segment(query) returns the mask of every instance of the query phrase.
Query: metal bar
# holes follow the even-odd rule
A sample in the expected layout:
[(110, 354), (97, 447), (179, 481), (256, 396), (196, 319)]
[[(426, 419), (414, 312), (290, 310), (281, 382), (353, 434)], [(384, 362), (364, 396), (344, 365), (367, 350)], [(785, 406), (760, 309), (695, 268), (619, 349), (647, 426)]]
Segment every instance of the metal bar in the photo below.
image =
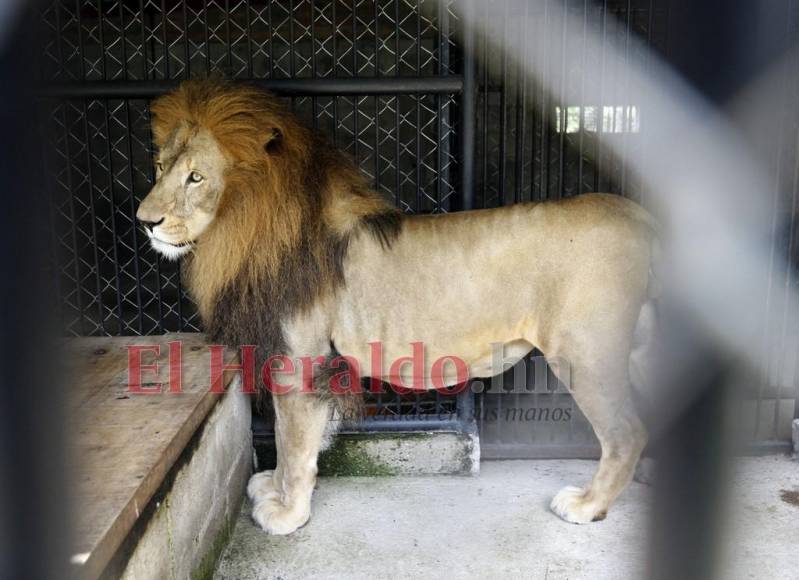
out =
[[(311, 78), (317, 78), (317, 54), (316, 45), (317, 41), (316, 36), (316, 4), (314, 0), (311, 0), (310, 5), (310, 23), (311, 45)], [(315, 132), (318, 128), (317, 97), (311, 97), (312, 117), (312, 125)]]
[[(461, 173), (460, 185), (462, 193), (461, 209), (467, 211), (475, 208), (476, 185), (474, 176), (475, 170), (476, 106), (478, 85), (476, 75), (476, 53), (477, 49), (476, 34), (477, 11), (475, 0), (465, 0), (462, 4), (461, 22), (463, 26), (462, 35), (462, 62), (463, 88), (461, 96), (461, 149), (460, 153)], [(475, 403), (471, 383), (467, 383), (466, 387), (456, 395), (456, 410), (462, 431), (476, 431), (474, 407)]]
[[(374, 154), (375, 189), (379, 191), (380, 187), (379, 147), (380, 139), (380, 96), (376, 95), (374, 99), (375, 105), (375, 131)], [(375, 1), (374, 6), (374, 76), (378, 78), (379, 74), (379, 3)]]
[[(69, 142), (69, 128), (65, 104), (62, 108), (62, 120), (64, 135), (64, 154), (66, 162), (66, 177), (69, 200), (69, 212), (70, 218), (72, 250), (74, 258), (74, 272), (77, 304), (79, 313), (79, 319), (78, 327), (81, 333), (84, 334), (84, 314), (82, 302), (82, 296), (81, 279), (79, 267), (80, 263), (78, 251), (73, 190), (72, 181), (72, 171), (73, 161), (70, 153)], [(59, 63), (63, 70), (65, 66), (61, 44), (59, 41), (58, 48)], [(60, 15), (60, 11), (56, 11), (56, 28), (62, 33)]]
[[(352, 76), (358, 77), (357, 31), (357, 2), (354, 0), (352, 2), (352, 60)], [(353, 120), (354, 152), (354, 158), (356, 165), (360, 168), (359, 148), (358, 99), (357, 94), (353, 99)]]
[(251, 9), (252, 9), (250, 2), (247, 2), (245, 7), (246, 9), (246, 29), (247, 51), (247, 76), (252, 79), (253, 73), (252, 37)]
[[(141, 47), (143, 62), (142, 67), (143, 73), (142, 80), (147, 79), (148, 77), (147, 41), (147, 32), (144, 8), (144, 1), (140, 0), (139, 5), (139, 15), (141, 23)], [(127, 71), (128, 67), (127, 59), (123, 60), (123, 64), (126, 80), (128, 77)], [(120, 17), (122, 25), (124, 26), (122, 3), (120, 1)], [(121, 28), (123, 42), (124, 44), (124, 28)], [(155, 67), (153, 67), (153, 73), (152, 77), (155, 78)]]
[[(501, 70), (500, 105), (500, 115), (499, 132), (500, 136), (499, 149), (499, 172), (498, 195), (498, 205), (502, 207), (505, 203), (505, 187), (507, 168), (507, 158), (506, 149), (508, 118), (507, 109), (508, 105), (507, 100), (507, 88), (509, 84), (508, 73), (508, 50), (502, 50)], [(503, 19), (503, 33), (502, 38), (507, 40), (508, 36), (509, 8), (510, 0), (505, 0)]]
[[(436, 129), (438, 142), (436, 160), (436, 205), (433, 211), (441, 211), (442, 199), (442, 185), (444, 170), (444, 157), (446, 141), (443, 137), (444, 119), (444, 110), (442, 104), (442, 98), (439, 93), (436, 97)], [(449, 66), (449, 54), (446, 48), (447, 39), (444, 33), (448, 34), (449, 20), (445, 15), (447, 11), (442, 0), (437, 3), (438, 10), (437, 19), (438, 70), (438, 74), (442, 76), (447, 74)]]
[(225, 27), (226, 31), (227, 51), (227, 60), (228, 74), (232, 74), (232, 48), (233, 50), (230, 26), (230, 22), (231, 18), (230, 11), (229, 0), (225, 0), (224, 8), (225, 10)]
[(517, 68), (516, 131), (516, 163), (515, 174), (516, 184), (514, 195), (514, 203), (521, 201), (524, 189), (524, 164), (525, 132), (526, 94), (526, 84), (527, 76), (524, 69), (524, 59), (526, 59), (528, 46), (527, 41), (529, 35), (527, 34), (528, 8), (529, 4), (525, 2), (524, 9), (524, 23), (520, 29), (523, 36), (522, 45), (522, 56), (519, 60)]
[(267, 6), (267, 15), (269, 34), (268, 38), (269, 40), (269, 77), (270, 79), (274, 78), (274, 60), (275, 62), (274, 53), (274, 31), (272, 15), (272, 6), (273, 2), (270, 1)]
[(295, 58), (296, 60), (294, 21), (295, 17), (294, 13), (295, 9), (293, 0), (289, 0), (289, 5), (289, 58), (290, 64), (289, 70), (291, 79), (295, 76)]
[[(400, 101), (399, 96), (394, 96), (395, 114), (395, 190), (394, 194), (395, 204), (399, 208), (401, 199), (401, 174), (400, 169), (401, 151), (400, 128), (401, 124), (400, 111)], [(395, 12), (395, 68), (394, 75), (398, 77), (400, 74), (400, 51), (399, 0), (395, 0), (394, 4)]]
[(463, 35), (462, 59), (463, 67), (463, 90), (461, 96), (461, 181), (462, 198), (461, 209), (466, 210), (475, 209), (475, 186), (474, 169), (475, 165), (476, 101), (477, 90), (476, 73), (476, 66), (475, 9), (474, 0), (464, 0), (462, 20), (465, 24)]
[(595, 151), (594, 160), (595, 158), (594, 191), (602, 191), (601, 184), (602, 158), (602, 135), (604, 128), (604, 96), (606, 65), (607, 24), (608, 4), (607, 0), (604, 0), (602, 7), (602, 37), (601, 62), (599, 76), (599, 96), (597, 126), (596, 138), (594, 143)]
[(206, 73), (211, 71), (210, 40), (208, 18), (208, 4), (207, 0), (203, 0), (203, 15), (204, 31), (205, 51), (206, 69)]
[[(338, 76), (338, 66), (337, 43), (336, 41), (338, 32), (336, 10), (337, 1), (332, 2), (331, 28), (332, 30), (332, 66), (331, 75), (335, 80)], [(332, 100), (333, 102), (333, 133), (332, 137), (334, 146), (338, 147), (338, 142), (337, 135), (339, 127), (338, 108), (338, 100), (335, 95)]]
[(480, 441), (481, 459), (496, 460), (525, 459), (598, 459), (601, 454), (600, 446), (595, 444), (574, 444), (570, 445), (545, 443), (538, 442), (533, 445), (526, 443), (498, 443)]
[(166, 21), (166, 11), (165, 0), (161, 0), (161, 18), (162, 36), (162, 40), (164, 47), (164, 78), (171, 78), (170, 69), (170, 53), (169, 48), (170, 46), (168, 41)]
[(621, 154), (620, 181), (619, 192), (622, 196), (626, 196), (627, 176), (627, 153), (630, 129), (631, 125), (630, 121), (631, 117), (630, 78), (629, 66), (630, 56), (630, 36), (632, 33), (632, 5), (631, 0), (627, 0), (626, 6), (624, 60), (625, 79), (624, 84), (624, 99), (622, 102), (622, 130), (621, 141), (622, 147)]
[[(110, 218), (109, 222), (112, 234), (112, 249), (117, 308), (118, 335), (122, 335), (123, 325), (123, 312), (122, 307), (120, 274), (118, 254), (118, 237), (116, 229), (116, 221), (117, 209), (113, 193), (113, 164), (110, 139), (110, 119), (108, 101), (102, 99), (106, 133), (106, 154), (108, 159), (109, 181), (108, 193), (110, 208)], [(102, 0), (98, 0), (99, 20), (99, 38), (102, 57), (101, 62), (102, 78), (105, 82), (108, 76), (107, 71), (106, 57), (107, 53), (103, 28), (104, 22), (102, 8)], [(125, 53), (123, 36), (123, 56)]]
[[(416, 74), (421, 76), (421, 45), (422, 41), (421, 34), (421, 11), (420, 0), (416, 0), (416, 26)], [(417, 95), (416, 100), (416, 120), (415, 143), (415, 151), (417, 156), (421, 156), (421, 96)], [(417, 158), (415, 164), (416, 192), (414, 211), (418, 212), (421, 208), (422, 189), (421, 180), (421, 159)]]
[[(440, 77), (321, 78), (277, 79), (248, 79), (247, 82), (260, 88), (284, 95), (303, 96), (384, 95), (411, 94), (421, 95), (430, 94), (460, 94), (463, 90), (463, 77), (453, 76)], [(41, 96), (68, 98), (146, 99), (156, 97), (175, 89), (180, 85), (179, 80), (164, 80), (132, 81), (92, 81), (88, 82), (55, 84), (44, 87), (38, 91)]]
[(404, 419), (400, 418), (383, 420), (368, 419), (357, 424), (357, 429), (344, 429), (340, 432), (379, 432), (390, 431), (394, 432), (401, 431), (454, 431), (461, 432), (462, 428), (461, 421), (457, 420), (457, 415), (453, 413), (453, 418), (448, 420), (444, 419)]
[[(487, 31), (482, 34), (481, 50), (482, 82), (482, 112), (481, 128), (482, 138), (482, 157), (481, 161), (482, 169), (482, 208), (487, 207), (488, 184), (488, 156), (489, 152), (488, 141), (488, 119), (489, 109), (488, 105), (489, 97), (489, 71), (487, 55), (488, 55), (488, 38), (489, 34)], [(484, 22), (487, 22), (488, 12), (488, 5), (485, 3), (482, 17)]]
[(542, 66), (541, 93), (541, 119), (540, 123), (541, 129), (540, 154), (539, 200), (547, 198), (549, 194), (549, 183), (550, 131), (548, 121), (548, 110), (550, 98), (549, 94), (547, 90), (548, 82), (549, 63), (548, 63), (551, 33), (548, 26), (549, 22), (549, 0), (544, 0), (543, 28), (544, 42), (544, 48), (542, 56), (542, 63), (547, 63)]
[(184, 27), (182, 31), (184, 35), (184, 57), (185, 61), (184, 68), (184, 78), (190, 78), (190, 64), (191, 58), (190, 51), (189, 28), (188, 14), (187, 9), (186, 0), (182, 0), (182, 10)]
[[(103, 313), (102, 288), (96, 224), (96, 215), (94, 199), (94, 178), (92, 168), (92, 159), (88, 126), (88, 102), (83, 100), (83, 134), (86, 153), (88, 189), (88, 196), (91, 224), (91, 235), (94, 265), (99, 323), (102, 334), (107, 334)], [(83, 23), (80, 0), (76, 0), (76, 6), (78, 25), (78, 36), (80, 56), (80, 64), (81, 78), (85, 80), (86, 76), (84, 57)]]
[(583, 20), (582, 39), (581, 54), (580, 79), (579, 125), (578, 128), (579, 133), (578, 142), (578, 182), (577, 193), (583, 193), (584, 161), (584, 137), (586, 130), (586, 116), (585, 87), (586, 65), (586, 51), (587, 29), (589, 6), (588, 0), (584, 0), (583, 5)]
[(561, 55), (559, 87), (559, 103), (561, 114), (558, 120), (559, 128), (559, 147), (558, 160), (559, 164), (558, 183), (558, 187), (555, 193), (556, 200), (563, 196), (565, 187), (565, 172), (566, 168), (565, 159), (566, 153), (565, 140), (567, 125), (568, 102), (566, 96), (566, 80), (567, 70), (566, 63), (567, 59), (568, 15), (568, 1), (563, 2), (563, 25), (561, 35)]

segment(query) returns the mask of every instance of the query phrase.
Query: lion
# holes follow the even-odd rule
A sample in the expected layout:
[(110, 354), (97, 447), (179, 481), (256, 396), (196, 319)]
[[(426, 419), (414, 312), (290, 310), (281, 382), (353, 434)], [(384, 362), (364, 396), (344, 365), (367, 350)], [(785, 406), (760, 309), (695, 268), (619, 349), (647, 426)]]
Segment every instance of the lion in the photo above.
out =
[[(187, 82), (151, 103), (152, 129), (157, 150), (155, 184), (136, 212), (155, 250), (170, 259), (185, 258), (185, 280), (211, 339), (229, 344), (256, 344), (267, 353), (326, 360), (338, 352), (352, 360), (369, 361), (369, 343), (381, 343), (385, 361), (408, 355), (410, 343), (423, 343), (427, 361), (456, 356), (468, 365), (469, 377), (489, 377), (502, 371), (492, 367), (492, 344), (504, 344), (504, 363), (520, 359), (536, 346), (547, 357), (569, 362), (569, 384), (575, 401), (590, 422), (601, 444), (601, 458), (592, 481), (583, 487), (566, 486), (552, 500), (551, 509), (566, 521), (580, 524), (601, 520), (630, 480), (648, 435), (632, 403), (629, 364), (635, 328), (644, 306), (651, 300), (650, 270), (656, 242), (654, 218), (632, 201), (608, 194), (587, 194), (560, 200), (437, 215), (404, 215), (372, 189), (351, 160), (306, 128), (270, 94), (251, 86), (218, 79)], [(282, 370), (281, 383), (289, 383), (289, 392), (272, 395), (276, 419), (277, 469), (253, 475), (246, 489), (253, 503), (253, 518), (267, 533), (288, 535), (309, 521), (319, 453), (325, 444), (332, 396), (302, 387), (300, 373)], [(406, 366), (384, 380), (408, 386), (414, 380)], [(443, 382), (453, 386), (462, 378), (452, 365), (443, 365)], [(423, 386), (431, 387), (432, 371), (425, 362)], [(313, 384), (326, 373), (316, 368)]]

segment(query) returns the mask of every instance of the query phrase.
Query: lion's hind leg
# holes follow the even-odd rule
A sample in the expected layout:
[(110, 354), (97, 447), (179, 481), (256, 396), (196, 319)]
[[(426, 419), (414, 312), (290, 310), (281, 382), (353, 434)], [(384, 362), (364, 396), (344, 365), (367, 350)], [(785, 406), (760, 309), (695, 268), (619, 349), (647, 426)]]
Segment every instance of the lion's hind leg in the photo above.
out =
[(550, 506), (553, 512), (568, 522), (582, 524), (604, 519), (612, 503), (631, 480), (639, 457), (647, 441), (646, 431), (636, 413), (628, 383), (625, 360), (618, 365), (608, 364), (608, 359), (597, 356), (598, 364), (587, 364), (579, 359), (573, 359), (570, 366), (570, 385), (572, 394), (579, 407), (591, 424), (601, 444), (601, 456), (598, 468), (591, 482), (585, 487), (567, 486), (554, 497)]

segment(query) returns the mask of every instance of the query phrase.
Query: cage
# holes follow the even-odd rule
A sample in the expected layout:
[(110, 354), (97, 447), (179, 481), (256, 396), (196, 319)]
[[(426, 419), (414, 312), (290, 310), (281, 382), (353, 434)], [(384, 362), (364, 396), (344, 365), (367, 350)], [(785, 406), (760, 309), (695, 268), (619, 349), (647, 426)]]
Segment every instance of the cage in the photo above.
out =
[[(647, 102), (624, 72), (607, 66), (603, 54), (566, 40), (570, 31), (550, 27), (552, 10), (565, 10), (585, 25), (597, 25), (607, 46), (621, 47), (627, 59), (646, 65), (649, 52), (636, 50), (632, 37), (665, 54), (670, 48), (668, 0), (528, 3), (515, 0), (488, 0), (477, 7), (486, 25), (522, 46), (525, 59), (539, 59), (559, 91), (555, 95), (525, 80), (520, 63), (492, 53), (483, 39), (458, 34), (462, 1), (185, 0), (181, 2), (80, 0), (51, 2), (40, 16), (47, 34), (41, 78), (46, 88), (39, 102), (41, 129), (48, 143), (41, 155), (57, 186), (50, 207), (53, 284), (57, 290), (64, 335), (140, 335), (202, 330), (194, 305), (181, 285), (179, 265), (158, 259), (135, 224), (134, 210), (153, 182), (147, 101), (183, 80), (213, 73), (256, 83), (285, 97), (299, 116), (349, 154), (378, 189), (407, 213), (432, 213), (558, 198), (590, 191), (610, 191), (648, 204), (648, 194), (640, 176), (628, 171), (625, 156), (612, 156), (606, 144), (619, 140), (626, 155), (647, 159)], [(497, 389), (470, 389), (456, 399), (435, 393), (374, 396), (358, 429), (470, 429), (477, 420), (485, 457), (568, 457), (593, 455), (598, 451), (592, 432), (567, 394), (558, 394), (532, 352), (526, 367), (540, 369), (519, 379), (534, 392), (506, 396), (514, 379), (510, 369)], [(760, 449), (784, 449), (790, 445), (789, 420), (798, 416), (795, 329), (763, 327), (756, 347), (770, 353), (771, 364), (763, 375), (747, 379), (758, 386), (756, 395), (743, 401), (741, 411), (749, 430), (748, 439)], [(772, 207), (775, 218), (795, 211), (797, 188), (797, 65), (786, 68), (770, 143), (778, 202)], [(788, 230), (775, 232), (771, 268), (788, 274), (797, 250), (792, 219)], [(787, 288), (773, 287), (764, 279), (766, 300), (754, 306), (766, 312), (782, 309)], [(783, 42), (791, 43), (799, 32), (799, 10), (788, 2)], [(510, 409), (536, 409), (531, 421), (508, 420)]]

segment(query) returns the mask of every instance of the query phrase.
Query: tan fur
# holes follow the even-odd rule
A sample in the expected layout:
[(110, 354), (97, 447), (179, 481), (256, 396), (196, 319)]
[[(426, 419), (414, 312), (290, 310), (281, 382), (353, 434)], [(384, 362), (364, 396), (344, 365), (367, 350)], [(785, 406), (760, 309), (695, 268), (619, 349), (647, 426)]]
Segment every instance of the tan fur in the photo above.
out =
[[(363, 177), (351, 165), (337, 158), (309, 159), (313, 137), (274, 97), (255, 88), (221, 80), (187, 81), (174, 92), (160, 98), (151, 105), (153, 136), (159, 150), (180, 150), (201, 130), (209, 131), (226, 157), (225, 185), (213, 225), (190, 240), (196, 243), (187, 282), (205, 320), (211, 315), (214, 301), (222, 287), (244, 268), (253, 279), (265, 272), (277, 272), (284, 257), (296, 251), (303, 229), (319, 227), (319, 221), (325, 218), (336, 232), (346, 233), (354, 226), (359, 216), (391, 209), (388, 204), (370, 191)], [(323, 165), (327, 173), (319, 191), (307, 192), (302, 171), (308, 162)], [(281, 143), (278, 153), (269, 156), (264, 147), (279, 134)], [(314, 195), (320, 195), (324, 215), (315, 214)]]
[[(558, 364), (556, 370), (595, 429), (602, 446), (602, 458), (595, 479), (584, 488), (566, 488), (553, 499), (552, 510), (569, 522), (583, 523), (602, 518), (629, 480), (647, 436), (630, 400), (629, 362), (634, 328), (649, 297), (648, 283), (654, 237), (654, 222), (643, 209), (619, 197), (595, 193), (561, 201), (445, 215), (399, 218), (392, 208), (368, 187), (351, 162), (312, 136), (270, 96), (254, 89), (219, 81), (190, 82), (153, 104), (153, 127), (164, 171), (152, 192), (142, 203), (138, 215), (152, 224), (163, 218), (174, 231), (185, 231), (185, 241), (193, 243), (188, 282), (206, 323), (231, 340), (265, 342), (265, 348), (292, 356), (330, 356), (330, 345), (360, 361), (363, 375), (369, 372), (369, 342), (381, 341), (386, 362), (410, 354), (410, 342), (422, 341), (426, 347), (425, 386), (431, 386), (430, 366), (437, 357), (455, 355), (466, 361), (472, 376), (490, 376), (504, 370), (492, 364), (491, 343), (503, 343), (510, 359), (518, 359), (534, 346)], [(295, 392), (274, 398), (277, 421), (278, 466), (274, 473), (256, 475), (248, 485), (255, 520), (269, 533), (289, 533), (307, 521), (316, 474), (316, 457), (326, 437), (327, 401)], [(205, 189), (183, 185), (192, 165), (209, 169)], [(412, 382), (404, 368), (395, 377), (385, 368), (375, 373), (394, 382)], [(176, 212), (174, 208), (195, 205), (195, 213)], [(299, 373), (282, 380), (300, 386)], [(444, 376), (447, 385), (456, 382), (455, 374)], [(210, 185), (222, 184), (221, 194)]]

